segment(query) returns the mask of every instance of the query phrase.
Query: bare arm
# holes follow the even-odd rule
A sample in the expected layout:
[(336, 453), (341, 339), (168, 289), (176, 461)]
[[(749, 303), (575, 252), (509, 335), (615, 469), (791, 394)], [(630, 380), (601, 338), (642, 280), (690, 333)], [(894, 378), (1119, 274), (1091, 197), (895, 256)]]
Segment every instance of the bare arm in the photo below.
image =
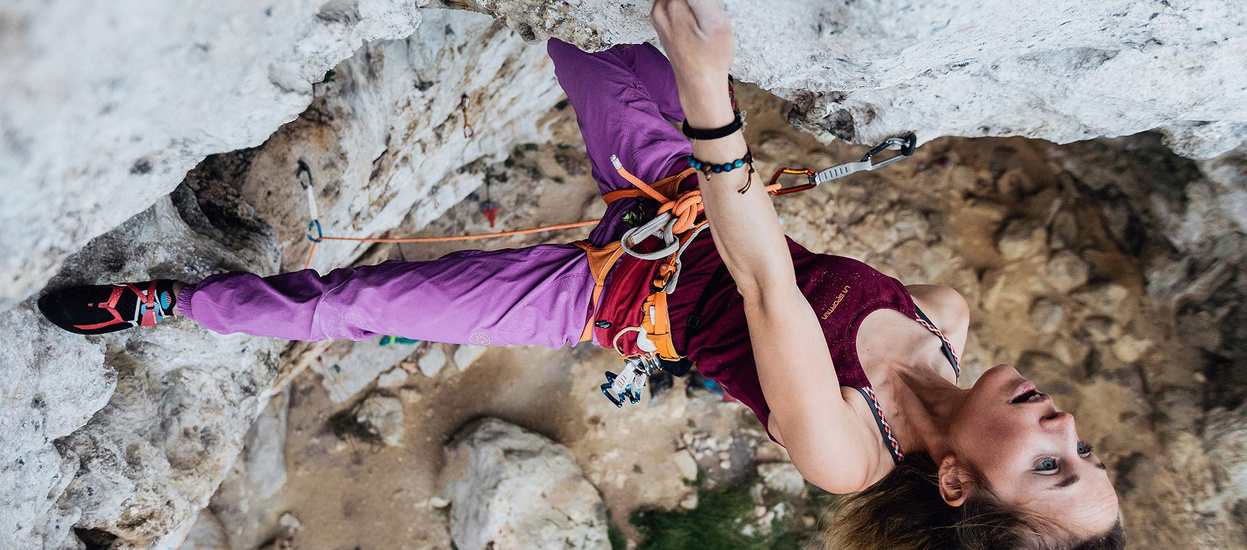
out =
[[(819, 320), (797, 285), (792, 259), (769, 194), (757, 175), (745, 194), (737, 191), (745, 186), (748, 169), (699, 177), (704, 208), (716, 246), (742, 296), (761, 387), (771, 410), (771, 426), (777, 426), (795, 466), (811, 481), (834, 493), (859, 490), (874, 469), (875, 436), (862, 428), (852, 407), (842, 396)], [(657, 32), (674, 68), (682, 106), (690, 126), (707, 130), (731, 123), (733, 115), (725, 87), (734, 52), (730, 23), (716, 0), (657, 0), (651, 15)], [(724, 163), (743, 157), (747, 146), (739, 131), (728, 138), (693, 142), (694, 157), (707, 162)]]

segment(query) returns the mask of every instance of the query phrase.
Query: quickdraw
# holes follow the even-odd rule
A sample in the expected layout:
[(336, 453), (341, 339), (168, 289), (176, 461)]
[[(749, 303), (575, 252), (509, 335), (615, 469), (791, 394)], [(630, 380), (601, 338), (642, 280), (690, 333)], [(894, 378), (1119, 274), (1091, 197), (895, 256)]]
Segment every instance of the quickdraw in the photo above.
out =
[(469, 124), (468, 117), (469, 96), (465, 93), (461, 95), (461, 101), (459, 106), (463, 117), (463, 137), (469, 139), (474, 137), (475, 131), (473, 127)]
[[(867, 152), (860, 161), (841, 164), (818, 172), (807, 169), (782, 168), (773, 175), (767, 187), (768, 191), (777, 196), (812, 189), (819, 185), (857, 172), (874, 170), (902, 160), (912, 155), (917, 145), (916, 135), (911, 133), (903, 137), (889, 138)], [(785, 174), (796, 175), (806, 175), (809, 181), (805, 184), (784, 188), (776, 186), (779, 178)], [(872, 162), (875, 156), (887, 150), (898, 150), (898, 154), (879, 162)]]

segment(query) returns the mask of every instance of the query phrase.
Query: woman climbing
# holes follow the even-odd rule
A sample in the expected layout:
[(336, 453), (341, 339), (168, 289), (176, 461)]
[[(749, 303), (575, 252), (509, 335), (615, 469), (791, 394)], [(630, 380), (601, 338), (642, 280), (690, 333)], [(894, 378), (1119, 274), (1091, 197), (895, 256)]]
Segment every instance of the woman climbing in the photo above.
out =
[[(620, 46), (592, 55), (552, 38), (547, 46), (558, 78), (574, 108), (599, 187), (613, 201), (586, 243), (493, 251), (464, 251), (426, 262), (393, 262), (321, 274), (308, 270), (263, 278), (249, 273), (220, 273), (193, 284), (165, 281), (68, 288), (41, 297), (40, 310), (58, 326), (81, 334), (99, 334), (185, 316), (214, 331), (301, 340), (362, 339), (381, 333), (451, 343), (561, 346), (585, 340), (620, 349), (687, 358), (753, 410), (805, 478), (832, 493), (856, 493), (840, 500), (829, 535), (833, 548), (977, 548), (1110, 549), (1124, 546), (1117, 500), (1104, 466), (1075, 432), (1074, 419), (1009, 365), (988, 369), (969, 390), (957, 387), (959, 354), (968, 332), (968, 305), (948, 287), (903, 284), (851, 259), (812, 253), (784, 236), (765, 186), (757, 185), (738, 116), (724, 86), (735, 51), (729, 21), (715, 0), (656, 0), (651, 17), (670, 61), (651, 45)], [(666, 183), (667, 196), (698, 188), (711, 233), (686, 228), (680, 262), (657, 262), (626, 255), (614, 263), (629, 211), (652, 216), (656, 202), (637, 197), (635, 181)], [(655, 287), (671, 282), (674, 270), (680, 279), (668, 295)]]

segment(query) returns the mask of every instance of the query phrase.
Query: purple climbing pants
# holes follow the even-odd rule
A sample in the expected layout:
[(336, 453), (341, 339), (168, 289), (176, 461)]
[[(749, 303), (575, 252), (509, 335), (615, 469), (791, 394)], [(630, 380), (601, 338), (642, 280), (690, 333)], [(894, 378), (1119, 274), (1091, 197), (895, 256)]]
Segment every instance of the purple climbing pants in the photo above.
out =
[[(267, 277), (241, 272), (214, 275), (184, 289), (177, 299), (181, 314), (218, 333), (242, 333), (295, 340), (364, 339), (380, 333), (430, 341), (484, 345), (540, 345), (556, 349), (578, 341), (589, 317), (593, 283), (585, 253), (574, 245), (541, 245), (533, 247), (492, 251), (460, 251), (435, 260), (415, 262), (392, 261), (351, 269), (336, 269), (323, 276), (310, 269)], [(667, 59), (652, 45), (618, 46), (592, 55), (554, 38), (547, 43), (558, 79), (574, 109), (592, 166), (592, 174), (602, 193), (632, 187), (613, 168), (610, 157), (616, 154), (629, 170), (644, 181), (654, 181), (678, 172), (692, 147), (682, 134), (667, 122), (683, 121), (674, 75)], [(626, 228), (621, 214), (637, 205), (634, 198), (613, 202), (588, 240), (598, 246), (620, 237)]]

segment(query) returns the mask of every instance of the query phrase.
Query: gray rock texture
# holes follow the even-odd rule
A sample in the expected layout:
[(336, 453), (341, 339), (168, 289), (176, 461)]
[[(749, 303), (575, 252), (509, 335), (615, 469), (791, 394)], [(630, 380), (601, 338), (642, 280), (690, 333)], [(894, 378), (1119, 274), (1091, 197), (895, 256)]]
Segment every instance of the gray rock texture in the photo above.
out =
[(404, 433), (403, 418), (403, 404), (399, 398), (381, 393), (374, 393), (369, 395), (354, 408), (355, 420), (366, 430), (387, 445), (394, 446), (401, 446)]
[[(294, 363), (287, 342), (211, 334), (182, 319), (156, 329), (89, 338), (66, 336), (40, 320), (26, 299), (44, 287), (161, 277), (191, 280), (232, 268), (266, 273), (301, 268), (308, 255), (306, 192), (294, 173), (304, 162), (326, 235), (365, 236), (418, 230), (491, 176), (483, 168), (519, 144), (548, 138), (545, 116), (561, 97), (543, 47), (523, 43), (554, 35), (591, 49), (651, 39), (647, 2), (467, 0), (453, 5), (495, 15), (421, 9), (424, 0), (341, 0), (261, 5), (235, 1), (189, 4), (19, 1), (0, 7), (0, 318), (3, 412), (0, 419), (0, 542), (20, 548), (170, 547), (235, 529), (224, 510), (200, 530), (191, 527), (246, 445), (253, 457), (275, 452), (244, 437)], [(1178, 321), (1172, 341), (1161, 341), (1120, 311), (1136, 302), (1121, 283), (1062, 260), (1060, 250), (1076, 251), (1077, 222), (1029, 213), (1043, 230), (1011, 232), (1008, 247), (1034, 266), (971, 266), (950, 247), (933, 247), (938, 232), (917, 209), (901, 209), (894, 188), (845, 184), (825, 210), (780, 211), (802, 241), (862, 258), (890, 271), (958, 286), (986, 313), (1045, 297), (1062, 309), (1042, 349), (1021, 354), (978, 341), (988, 351), (966, 361), (971, 376), (990, 363), (1015, 360), (1075, 392), (1072, 380), (1108, 381), (1138, 404), (1112, 418), (1168, 444), (1162, 456), (1142, 453), (1143, 444), (1108, 440), (1131, 518), (1169, 534), (1241, 515), (1242, 380), (1247, 196), (1244, 151), (1231, 151), (1247, 132), (1247, 18), (1232, 3), (1207, 0), (1145, 4), (1122, 2), (1020, 4), (1002, 1), (837, 3), (729, 0), (739, 42), (736, 75), (794, 100), (791, 121), (821, 137), (864, 143), (911, 129), (927, 140), (942, 135), (1022, 135), (1062, 142), (1160, 128), (1170, 148), (1202, 162), (1174, 158), (1151, 136), (1085, 144), (1053, 154), (1060, 187), (1097, 198), (1113, 253), (1140, 259), (1148, 306), (1171, 311)], [(569, 480), (584, 547), (605, 545), (605, 522), (575, 463), (539, 436), (485, 423), (450, 450), (473, 474), (449, 485), (453, 493), (546, 481), (516, 476), (498, 456)], [(1045, 187), (993, 168), (977, 176), (955, 162), (942, 184), (960, 193), (1025, 197)], [(476, 515), (481, 497), (460, 496), (455, 503), (460, 548), (483, 547), (491, 530), (556, 508), (521, 509), (513, 516)], [(311, 267), (326, 270), (379, 256), (369, 244), (327, 243), (319, 246)], [(331, 391), (347, 401), (393, 363), (388, 354)], [(1170, 349), (1203, 350), (1203, 368), (1178, 375), (1161, 370)], [(1053, 289), (1008, 290), (1025, 272), (1056, 269), (1065, 279)], [(827, 221), (895, 245), (883, 252), (841, 233), (823, 235)], [(266, 495), (277, 484), (276, 467), (243, 481), (246, 490)], [(777, 138), (757, 150), (778, 163), (797, 141)], [(447, 362), (446, 347), (418, 358), (421, 372), (434, 373)], [(1112, 344), (1112, 355), (1090, 355), (1075, 331)], [(977, 208), (1006, 230), (1009, 212), (982, 201)], [(566, 531), (526, 524), (539, 540), (553, 540)], [(470, 348), (458, 348), (454, 363), (465, 369)], [(1150, 493), (1154, 476), (1174, 491)], [(1242, 541), (1241, 532), (1209, 539)]]
[(259, 4), (242, 0), (178, 3), (141, 0), (137, 2), (42, 2), (21, 0), (0, 6), (0, 135), (0, 187), (6, 195), (0, 206), (0, 309), (5, 309), (43, 286), (69, 254), (166, 196), (204, 156), (259, 145), (279, 126), (305, 110), (312, 99), (312, 83), (366, 42), (408, 36), (419, 22), (418, 0), (321, 0)]
[(444, 493), (451, 504), (451, 531), (456, 546), (464, 550), (483, 550), (491, 548), (534, 548), (609, 549), (605, 511), (598, 491), (586, 478), (570, 452), (564, 447), (542, 436), (501, 420), (489, 418), (467, 425), (446, 448), (446, 463), (442, 475), (446, 487)]
[(193, 526), (188, 533), (186, 538), (177, 550), (233, 550), (229, 543), (229, 539), (220, 521), (209, 510), (205, 509), (200, 513)]
[[(1243, 13), (1224, 0), (1159, 3), (1063, 1), (1020, 5), (1002, 0), (826, 3), (803, 0), (727, 0), (739, 43), (735, 74), (794, 101), (793, 121), (824, 138), (866, 143), (913, 130), (921, 137), (1020, 135), (1062, 142), (1161, 128), (1176, 151), (1191, 157), (1211, 157), (1235, 147), (1247, 134), (1247, 27)], [(46, 4), (28, 1), (0, 8), (11, 32), (0, 44), (0, 118), (4, 135), (0, 164), (6, 196), (0, 212), (5, 239), (0, 242), (0, 308), (7, 308), (42, 287), (66, 256), (168, 193), (206, 155), (254, 146), (310, 104), (313, 86), (339, 61), (367, 42), (410, 35), (420, 21), (422, 0), (341, 0), (259, 5), (234, 0), (185, 6), (156, 2)], [(441, 5), (495, 14), (529, 41), (555, 35), (592, 50), (655, 38), (647, 20), (649, 2), (581, 0), (442, 0)], [(367, 150), (379, 163), (402, 162), (405, 156), (395, 147)], [(446, 96), (433, 107), (444, 112), (454, 108), (455, 98)], [(464, 77), (481, 83), (492, 71)]]
[(201, 523), (209, 520), (213, 530), (220, 530), (226, 541), (238, 548), (256, 548), (275, 536), (270, 526), (277, 522), (277, 514), (273, 511), (272, 500), (284, 485), (287, 478), (285, 454), (290, 393), (288, 386), (285, 391), (273, 397), (264, 411), (255, 421), (245, 436), (243, 450), (237, 457), (227, 476), (217, 489), (208, 506), (200, 515), (191, 531), (192, 535), (201, 529)]
[[(301, 96), (313, 106), (260, 147), (209, 157), (186, 177), (183, 185), (139, 214), (67, 259), (48, 289), (77, 284), (169, 278), (191, 281), (222, 271), (244, 270), (265, 274), (302, 267), (308, 251), (304, 233), (308, 220), (307, 196), (294, 175), (299, 159), (310, 166), (326, 233), (376, 235), (400, 225), (415, 231), (478, 187), (485, 176), (472, 163), (481, 158), (502, 160), (513, 142), (542, 140), (540, 118), (561, 98), (543, 48), (530, 47), (509, 30), (481, 14), (425, 10), (427, 26), (408, 39), (371, 45), (335, 68), (332, 80)], [(0, 513), (0, 530), (20, 547), (74, 548), (82, 541), (121, 548), (176, 547), (236, 461), (249, 428), (267, 404), (281, 373), (293, 369), (285, 341), (210, 333), (181, 318), (157, 328), (86, 338), (64, 334), (41, 320), (28, 301), (0, 314), (0, 337), (16, 343), (3, 349), (5, 414), (0, 423), (0, 489), (8, 503)], [(326, 269), (346, 265), (369, 249), (368, 245), (323, 245), (312, 266)], [(63, 225), (96, 223), (67, 204), (45, 204), (39, 207)], [(79, 184), (82, 193), (44, 186), (66, 201), (87, 200), (108, 186)], [(473, 97), (468, 113), (476, 134), (471, 142), (462, 135), (461, 95)], [(127, 209), (141, 192), (124, 193), (117, 184), (105, 193)], [(247, 481), (246, 490), (258, 493), (271, 489), (275, 476)], [(37, 220), (10, 216), (6, 199), (2, 222), (38, 225)], [(32, 250), (3, 250), (5, 258), (35, 258)], [(39, 268), (24, 264), (20, 271), (38, 279)], [(25, 200), (38, 194), (24, 187), (15, 192)], [(166, 120), (159, 129), (190, 129)], [(51, 228), (39, 242), (56, 240)]]
[[(85, 338), (62, 333), (31, 313), (29, 303), (4, 313), (2, 333), (6, 341), (28, 342), (5, 360), (5, 368), (30, 373), (24, 377), (6, 377), (19, 384), (14, 395), (35, 392), (22, 403), (6, 404), (5, 415), (20, 419), (33, 412), (45, 418), (0, 430), (3, 437), (42, 436), (38, 441), (56, 449), (27, 458), (8, 456), (15, 448), (5, 444), (3, 464), (16, 465), (15, 473), (26, 481), (4, 486), (6, 495), (33, 505), (24, 509), (40, 514), (1, 526), (22, 546), (75, 547), (71, 526), (82, 540), (115, 543), (117, 548), (149, 546), (187, 526), (220, 482), (242, 445), (242, 437), (267, 401), (266, 391), (276, 374), (283, 342), (242, 336), (213, 336), (186, 319), (173, 319), (159, 329)], [(273, 234), (260, 222), (253, 225), (258, 231), (236, 242), (268, 244), (251, 248), (215, 241), (196, 229), (210, 223), (192, 194), (183, 191), (167, 198), (67, 259), (65, 273), (53, 281), (52, 286), (163, 277), (191, 280), (220, 270), (248, 268), (271, 273), (277, 268)]]
[[(0, 396), (4, 414), (0, 415), (0, 487), (4, 488), (0, 513), (0, 528), (5, 540), (22, 541), (32, 548), (57, 548), (72, 537), (70, 530), (81, 514), (79, 510), (58, 508), (57, 498), (74, 478), (78, 466), (75, 453), (58, 450), (54, 441), (69, 435), (107, 404), (117, 382), (116, 372), (104, 365), (105, 346), (100, 342), (65, 338), (56, 327), (42, 322), (41, 316), (27, 303), (0, 314), (0, 333), (5, 335), (6, 344), (0, 347), (0, 364), (6, 374), (0, 378)], [(58, 342), (54, 349), (48, 342)]]
[[(1146, 3), (1128, 1), (1019, 3), (1001, 0), (848, 2), (724, 0), (738, 42), (733, 74), (795, 102), (792, 121), (827, 140), (838, 138), (864, 145), (913, 130), (923, 141), (942, 136), (1028, 136), (1062, 143), (1104, 136), (1121, 136), (1159, 127), (1178, 154), (1207, 158), (1231, 150), (1247, 137), (1247, 16), (1224, 0)], [(595, 0), (442, 0), (448, 5), (466, 6), (495, 15), (532, 40), (555, 36), (593, 50), (656, 39), (647, 21), (649, 1), (608, 2)]]

